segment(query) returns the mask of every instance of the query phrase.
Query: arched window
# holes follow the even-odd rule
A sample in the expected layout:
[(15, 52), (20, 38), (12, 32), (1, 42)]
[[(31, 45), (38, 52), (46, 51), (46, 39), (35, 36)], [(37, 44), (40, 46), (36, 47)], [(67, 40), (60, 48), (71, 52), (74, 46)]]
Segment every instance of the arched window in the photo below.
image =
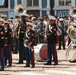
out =
[(5, 7), (8, 8), (8, 0), (5, 0)]
[[(8, 8), (8, 0), (4, 0), (4, 2), (3, 6), (0, 6), (2, 8)], [(2, 1), (3, 0), (0, 1), (1, 3)]]

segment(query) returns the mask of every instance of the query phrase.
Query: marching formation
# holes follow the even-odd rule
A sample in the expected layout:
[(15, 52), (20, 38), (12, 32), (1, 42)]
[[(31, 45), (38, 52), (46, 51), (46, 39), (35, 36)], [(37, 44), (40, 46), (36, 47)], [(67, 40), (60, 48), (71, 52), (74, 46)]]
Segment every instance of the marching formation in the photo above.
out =
[(57, 50), (61, 50), (61, 46), (62, 44), (64, 51), (66, 48), (66, 44), (65, 46), (66, 41), (65, 37), (66, 37), (68, 38), (68, 44), (67, 44), (68, 46), (71, 41), (72, 40), (68, 37), (66, 36), (68, 35), (67, 31), (69, 26), (72, 22), (76, 22), (76, 18), (68, 17), (67, 16), (63, 17), (63, 18), (50, 15), (45, 15), (44, 18), (39, 17), (35, 17), (32, 15), (26, 14), (26, 13), (22, 13), (22, 8), (21, 10), (20, 8), (19, 12), (23, 14), (19, 15), (21, 16), (15, 16), (15, 18), (11, 17), (10, 19), (7, 19), (7, 16), (2, 14), (0, 16), (0, 66), (1, 64), (0, 70), (4, 70), (4, 68), (5, 66), (10, 67), (12, 66), (12, 52), (14, 53), (18, 53), (19, 51), (19, 60), (17, 64), (23, 64), (23, 61), (25, 58), (26, 62), (25, 67), (30, 67), (30, 63), (32, 68), (36, 67), (35, 66), (34, 48), (34, 46), (35, 46), (39, 43), (47, 44), (48, 53), (47, 51), (48, 58), (49, 60), (43, 65), (51, 65), (52, 63), (52, 58), (53, 56), (54, 65), (58, 65), (58, 59), (57, 55), (56, 47), (58, 44), (58, 48)]

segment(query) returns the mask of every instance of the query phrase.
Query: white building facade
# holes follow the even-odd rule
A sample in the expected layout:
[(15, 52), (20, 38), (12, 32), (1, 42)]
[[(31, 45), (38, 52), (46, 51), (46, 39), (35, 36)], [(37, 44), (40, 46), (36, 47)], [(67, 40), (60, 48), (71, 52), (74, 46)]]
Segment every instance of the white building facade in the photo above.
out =
[(39, 16), (42, 17), (46, 15), (52, 14), (51, 13), (53, 9), (54, 11), (54, 15), (61, 16), (59, 17), (63, 17), (67, 15), (68, 15), (68, 10), (71, 6), (75, 6), (76, 4), (76, 0), (5, 0), (5, 2), (3, 6), (0, 6), (0, 14), (5, 14), (9, 17), (7, 18), (14, 17), (16, 15), (17, 15), (14, 11), (14, 7), (18, 4), (23, 4), (24, 5), (26, 9), (28, 14), (32, 14), (37, 17)]
[(42, 17), (45, 15), (49, 15), (50, 13), (50, 9), (51, 11), (50, 6), (50, 0), (5, 0), (4, 5), (0, 7), (0, 14), (5, 14), (9, 17), (8, 18), (13, 17), (18, 14), (15, 14), (14, 9), (14, 7), (18, 4), (23, 4), (24, 5), (26, 9), (28, 14), (32, 14), (37, 17), (39, 16)]
[[(50, 0), (24, 0), (24, 4), (27, 10), (27, 11), (29, 14), (32, 14), (37, 17), (37, 16), (43, 17), (44, 15), (49, 15), (50, 14), (50, 10), (52, 10), (50, 9)], [(36, 15), (38, 15), (36, 16)]]
[(56, 3), (54, 3), (55, 5), (53, 9), (55, 13), (54, 14), (61, 17), (68, 16), (69, 14), (69, 9), (71, 6), (75, 6), (76, 4), (76, 0), (57, 0), (53, 1)]
[(22, 0), (4, 0), (4, 2), (3, 6), (0, 6), (0, 14), (4, 14), (7, 15), (8, 19), (10, 17), (14, 17), (15, 15), (14, 10), (14, 6), (18, 5), (16, 4), (21, 4), (22, 2)]

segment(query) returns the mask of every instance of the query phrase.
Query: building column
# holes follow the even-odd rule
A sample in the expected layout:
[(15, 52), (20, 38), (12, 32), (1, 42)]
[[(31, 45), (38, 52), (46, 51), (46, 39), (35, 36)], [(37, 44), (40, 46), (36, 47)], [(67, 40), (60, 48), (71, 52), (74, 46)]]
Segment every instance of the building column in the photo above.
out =
[(59, 6), (59, 0), (56, 0), (56, 6)]
[(8, 17), (9, 19), (10, 10), (11, 12), (10, 7), (10, 0), (8, 2), (8, 9), (9, 9), (8, 13)]
[(54, 13), (56, 16), (56, 9)]
[(50, 0), (47, 0), (47, 8), (50, 8)]
[[(49, 8), (47, 12), (47, 15), (50, 15), (50, 10), (52, 9), (50, 8), (50, 0), (47, 0), (47, 8)], [(49, 9), (50, 9), (50, 10)]]
[(24, 4), (24, 1), (22, 0), (21, 4), (25, 5)]
[(76, 0), (75, 1), (75, 6), (76, 4)]
[(42, 7), (42, 0), (39, 0), (39, 4), (40, 12), (40, 17), (42, 17), (42, 9), (41, 11)]
[(8, 2), (8, 9), (10, 9), (10, 0)]
[(76, 6), (75, 5), (76, 0), (71, 0), (72, 6)]
[(15, 2), (15, 7), (17, 4), (17, 0), (13, 1)]
[(57, 7), (57, 1), (59, 0), (54, 0), (54, 7)]
[(47, 15), (50, 15), (50, 10), (48, 10), (47, 13)]

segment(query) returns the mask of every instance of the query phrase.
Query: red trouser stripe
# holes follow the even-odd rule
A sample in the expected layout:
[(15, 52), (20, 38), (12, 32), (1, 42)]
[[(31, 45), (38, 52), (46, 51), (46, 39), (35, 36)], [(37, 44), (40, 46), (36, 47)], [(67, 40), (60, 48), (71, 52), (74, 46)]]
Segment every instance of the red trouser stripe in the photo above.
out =
[(34, 48), (31, 52), (31, 62), (33, 66), (35, 64), (34, 59)]
[(2, 64), (2, 68), (3, 70), (5, 66), (4, 65), (4, 49), (2, 48), (0, 48), (0, 55)]
[(11, 63), (8, 64), (12, 65), (12, 56), (10, 44), (8, 46), (8, 50), (9, 56), (8, 54), (9, 58), (9, 62)]
[(58, 63), (57, 53), (56, 48), (56, 44), (54, 44), (54, 59), (56, 62), (57, 65)]

